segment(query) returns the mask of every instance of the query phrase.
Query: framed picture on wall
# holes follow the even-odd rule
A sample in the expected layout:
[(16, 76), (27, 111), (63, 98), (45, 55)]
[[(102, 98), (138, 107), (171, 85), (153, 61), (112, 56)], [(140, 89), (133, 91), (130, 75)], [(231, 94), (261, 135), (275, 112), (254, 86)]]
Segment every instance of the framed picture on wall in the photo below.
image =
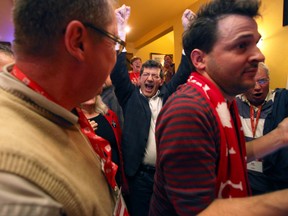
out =
[(283, 26), (287, 26), (288, 24), (288, 0), (284, 0), (283, 11)]
[[(166, 54), (156, 53), (150, 53), (150, 59), (160, 62), (163, 66), (164, 64), (164, 57)], [(171, 55), (173, 58), (173, 56), (174, 55), (170, 54), (167, 55)]]

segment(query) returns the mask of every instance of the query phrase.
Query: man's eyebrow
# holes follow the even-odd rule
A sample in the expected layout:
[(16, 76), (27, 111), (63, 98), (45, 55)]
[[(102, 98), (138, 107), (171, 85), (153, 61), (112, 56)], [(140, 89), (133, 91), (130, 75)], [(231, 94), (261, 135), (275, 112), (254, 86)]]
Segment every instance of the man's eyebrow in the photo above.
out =
[[(254, 38), (254, 34), (240, 34), (242, 35), (238, 35), (238, 36), (234, 38), (234, 40), (238, 40), (245, 39)], [(257, 41), (261, 39), (262, 38), (261, 34), (258, 34), (257, 37)]]

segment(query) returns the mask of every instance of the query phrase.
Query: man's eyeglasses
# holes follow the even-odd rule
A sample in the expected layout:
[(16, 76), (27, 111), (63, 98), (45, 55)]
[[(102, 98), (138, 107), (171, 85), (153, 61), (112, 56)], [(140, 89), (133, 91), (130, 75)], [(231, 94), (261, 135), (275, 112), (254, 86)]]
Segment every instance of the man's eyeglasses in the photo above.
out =
[(122, 51), (126, 45), (126, 42), (122, 40), (118, 37), (102, 29), (97, 27), (90, 23), (83, 23), (84, 26), (88, 27), (101, 34), (109, 38), (115, 42), (117, 47), (117, 43), (119, 45), (119, 49), (117, 51), (118, 56)]
[(264, 78), (262, 79), (256, 80), (257, 83), (262, 86), (263, 85), (267, 84), (269, 81), (269, 79)]
[(153, 80), (157, 80), (160, 79), (160, 76), (156, 74), (144, 73), (142, 75), (146, 80), (151, 74), (151, 76)]

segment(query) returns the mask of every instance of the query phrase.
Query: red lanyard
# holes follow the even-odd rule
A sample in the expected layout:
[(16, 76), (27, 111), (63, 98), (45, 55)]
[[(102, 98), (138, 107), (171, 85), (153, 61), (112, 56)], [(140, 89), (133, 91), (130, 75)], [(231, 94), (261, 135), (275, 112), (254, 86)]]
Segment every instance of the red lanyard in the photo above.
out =
[[(102, 170), (103, 170), (107, 180), (111, 187), (115, 190), (117, 189), (117, 186), (115, 178), (118, 166), (111, 161), (112, 156), (111, 149), (109, 142), (95, 134), (90, 124), (84, 114), (80, 108), (76, 108), (79, 117), (78, 121), (80, 125), (82, 133), (86, 135), (90, 142), (94, 150), (99, 156), (101, 159)], [(14, 66), (11, 73), (12, 75), (21, 81), (30, 88), (39, 93), (45, 97), (50, 100), (55, 101), (48, 93), (44, 91), (44, 89), (35, 82), (30, 79), (16, 66)]]
[(256, 119), (254, 119), (254, 116), (255, 112), (253, 106), (250, 106), (250, 120), (251, 126), (253, 137), (254, 139), (255, 137), (255, 136), (258, 124), (260, 117), (262, 106), (262, 105), (258, 107), (258, 111), (256, 117)]
[(41, 87), (36, 83), (29, 78), (15, 65), (14, 64), (13, 70), (12, 68), (11, 74), (26, 85), (38, 93), (42, 95), (52, 101), (55, 102), (55, 101), (49, 94), (44, 91), (42, 87)]

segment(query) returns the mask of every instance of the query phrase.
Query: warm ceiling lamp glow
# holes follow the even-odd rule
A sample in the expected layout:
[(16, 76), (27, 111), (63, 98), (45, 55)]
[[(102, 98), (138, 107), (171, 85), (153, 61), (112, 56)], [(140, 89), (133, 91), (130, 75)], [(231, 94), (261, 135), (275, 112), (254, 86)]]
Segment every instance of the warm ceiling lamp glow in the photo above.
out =
[(131, 31), (130, 25), (129, 27), (128, 24), (125, 28), (125, 32), (128, 33)]

